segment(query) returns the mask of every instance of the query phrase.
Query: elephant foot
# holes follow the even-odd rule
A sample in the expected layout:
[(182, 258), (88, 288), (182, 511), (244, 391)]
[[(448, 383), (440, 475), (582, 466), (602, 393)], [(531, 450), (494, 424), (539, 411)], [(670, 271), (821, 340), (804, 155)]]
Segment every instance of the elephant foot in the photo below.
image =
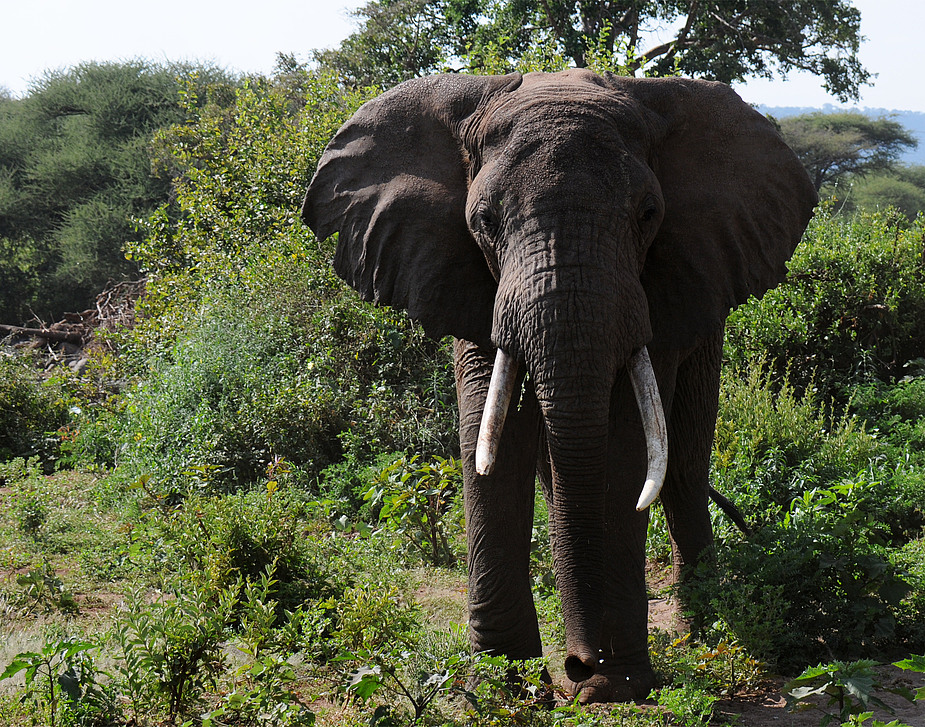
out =
[(642, 669), (602, 665), (600, 671), (582, 682), (573, 682), (566, 679), (565, 688), (573, 696), (577, 696), (580, 704), (607, 702), (636, 702), (646, 700), (656, 685), (655, 673), (648, 667)]

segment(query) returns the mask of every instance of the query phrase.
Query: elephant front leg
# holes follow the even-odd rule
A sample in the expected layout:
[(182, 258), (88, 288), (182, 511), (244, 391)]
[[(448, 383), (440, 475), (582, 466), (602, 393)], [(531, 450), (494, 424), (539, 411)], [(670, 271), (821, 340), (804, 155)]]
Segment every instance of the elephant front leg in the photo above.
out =
[(469, 585), (468, 595), (470, 643), (474, 651), (503, 654), (515, 660), (541, 657), (542, 649), (529, 578), (530, 544), (533, 522), (534, 480), (539, 424), (538, 408), (531, 387), (527, 387), (521, 402), (515, 391), (505, 423), (493, 472), (486, 476), (477, 475), (475, 467), (475, 452), (481, 418), (491, 374), (493, 354), (469, 342), (457, 340), (454, 347), (456, 380), (460, 415), (460, 435), (467, 534)]

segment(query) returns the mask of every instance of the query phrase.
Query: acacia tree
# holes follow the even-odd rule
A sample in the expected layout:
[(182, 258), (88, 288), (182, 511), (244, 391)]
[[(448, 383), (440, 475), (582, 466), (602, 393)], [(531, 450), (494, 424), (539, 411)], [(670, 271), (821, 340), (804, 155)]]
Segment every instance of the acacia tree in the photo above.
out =
[(108, 282), (137, 274), (137, 269), (124, 257), (123, 243), (140, 238), (133, 219), (145, 216), (170, 197), (170, 178), (152, 174), (149, 144), (156, 129), (188, 118), (181, 102), (182, 93), (208, 95), (213, 89), (233, 87), (238, 79), (216, 67), (179, 64), (163, 66), (139, 60), (114, 63), (85, 63), (64, 71), (50, 71), (35, 82), (26, 98), (14, 99), (0, 95), (0, 323), (21, 323), (32, 315), (51, 320), (67, 310), (82, 310)]
[[(860, 40), (860, 12), (847, 0), (804, 0), (798, 3), (782, 3), (777, 0), (502, 0), (373, 0), (355, 12), (361, 27), (338, 48), (315, 55), (320, 62), (341, 72), (349, 82), (389, 84), (446, 67), (475, 71), (512, 69), (537, 46), (549, 47), (579, 67), (587, 66), (589, 48), (620, 56), (620, 64), (631, 73), (643, 71), (653, 76), (677, 72), (730, 83), (752, 76), (771, 76), (801, 69), (821, 77), (825, 90), (840, 100), (856, 99), (870, 76), (857, 59)], [(652, 30), (670, 28), (673, 36), (666, 42), (651, 42)]]
[(859, 112), (814, 113), (785, 117), (779, 121), (782, 133), (788, 144), (800, 158), (814, 182), (817, 191), (822, 187), (848, 175), (862, 176), (871, 172), (889, 169), (897, 160), (902, 152), (917, 146), (917, 139), (899, 123), (888, 118), (872, 119)]

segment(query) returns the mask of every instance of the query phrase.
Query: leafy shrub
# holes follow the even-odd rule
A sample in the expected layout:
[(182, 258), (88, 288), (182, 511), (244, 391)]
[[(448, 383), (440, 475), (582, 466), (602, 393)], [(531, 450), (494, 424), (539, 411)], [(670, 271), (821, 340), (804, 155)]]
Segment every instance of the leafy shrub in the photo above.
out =
[(159, 528), (167, 538), (182, 570), (191, 581), (206, 584), (213, 590), (227, 589), (240, 579), (245, 584), (255, 583), (266, 571), (273, 570), (273, 586), (267, 595), (277, 603), (277, 615), (281, 618), (285, 610), (294, 610), (307, 601), (340, 598), (350, 573), (340, 573), (332, 563), (332, 547), (308, 536), (304, 502), (292, 488), (270, 486), (223, 497), (192, 496), (169, 515), (160, 520)]
[(684, 727), (698, 727), (709, 723), (713, 713), (713, 705), (719, 698), (706, 691), (690, 684), (686, 684), (678, 687), (661, 689), (655, 693), (659, 705), (664, 707), (671, 711)]
[(97, 648), (95, 644), (70, 638), (45, 642), (41, 652), (24, 652), (17, 654), (0, 676), (0, 681), (24, 672), (25, 684), (24, 701), (31, 702), (47, 719), (51, 727), (61, 724), (73, 725), (88, 724), (110, 724), (118, 715), (119, 711), (110, 687), (101, 685), (97, 680), (97, 671), (89, 652)]
[(818, 395), (810, 390), (800, 397), (785, 377), (779, 384), (773, 381), (763, 362), (748, 362), (742, 371), (726, 368), (722, 380), (714, 444), (713, 475), (718, 489), (731, 495), (749, 518), (761, 521), (778, 518), (793, 499), (808, 489), (866, 470), (871, 459), (881, 452), (879, 443), (851, 416), (832, 417), (819, 402)]
[[(334, 78), (298, 72), (281, 82), (253, 79), (235, 92), (231, 106), (225, 98), (203, 99), (192, 85), (185, 93), (185, 110), (194, 121), (160, 131), (156, 139), (156, 164), (174, 177), (178, 220), (165, 205), (147, 220), (145, 240), (129, 245), (130, 256), (150, 274), (147, 294), (140, 307), (145, 319), (139, 330), (139, 342), (150, 351), (152, 343), (172, 340), (199, 307), (203, 296), (218, 287), (232, 286), (246, 292), (269, 292), (275, 285), (267, 285), (284, 266), (303, 270), (299, 284), (333, 277), (325, 269), (331, 248), (318, 245), (295, 217), (314, 167), (330, 137), (366, 97), (340, 88)], [(303, 296), (320, 286), (310, 284)], [(293, 85), (298, 86), (298, 95), (292, 96)]]
[(175, 584), (172, 592), (149, 604), (138, 595), (129, 600), (127, 610), (120, 614), (113, 635), (121, 651), (121, 658), (116, 666), (119, 688), (128, 698), (136, 719), (151, 712), (165, 716), (165, 725), (175, 725), (181, 716), (190, 715), (204, 703), (203, 686), (225, 671), (224, 642), (238, 602), (241, 585), (239, 581), (231, 588), (217, 590), (206, 587), (181, 587), (180, 583)]
[(346, 408), (328, 382), (311, 371), (304, 348), (285, 335), (285, 323), (239, 316), (236, 305), (231, 303), (205, 311), (140, 387), (127, 393), (122, 437), (126, 444), (119, 463), (130, 477), (148, 472), (162, 491), (185, 494), (189, 479), (184, 473), (195, 467), (206, 467), (209, 475), (200, 483), (205, 493), (231, 492), (258, 480), (275, 459), (282, 458), (315, 474), (340, 455), (336, 434), (346, 426)]
[(439, 566), (453, 566), (456, 560), (450, 539), (462, 531), (460, 519), (452, 522), (450, 515), (461, 483), (462, 475), (460, 463), (452, 458), (435, 457), (428, 461), (420, 462), (418, 454), (409, 458), (401, 455), (378, 472), (374, 483), (364, 496), (373, 510), (378, 512), (378, 519), (389, 530), (401, 536), (425, 562)]
[[(884, 689), (874, 668), (878, 663), (870, 660), (860, 660), (848, 663), (839, 661), (807, 668), (797, 677), (784, 686), (788, 710), (815, 709), (822, 711), (824, 715), (820, 723), (821, 727), (825, 727), (833, 722), (845, 725), (861, 725), (873, 716), (867, 710), (873, 706), (890, 713), (895, 711), (877, 695), (878, 691), (888, 691), (904, 697), (910, 702), (914, 701), (914, 696), (906, 687)], [(825, 696), (827, 702), (823, 705), (816, 704), (809, 700), (810, 696)], [(921, 664), (921, 657), (914, 657), (904, 662), (910, 666), (915, 666), (918, 659)], [(896, 727), (903, 727), (896, 721), (891, 723)]]
[(705, 566), (694, 579), (689, 604), (707, 619), (702, 625), (706, 638), (716, 641), (731, 635), (756, 657), (785, 669), (798, 669), (827, 657), (854, 658), (877, 653), (920, 638), (913, 627), (924, 615), (914, 582), (908, 581), (903, 565), (891, 562), (888, 545), (900, 545), (920, 530), (920, 505), (910, 495), (920, 478), (914, 463), (893, 461), (894, 448), (866, 431), (853, 415), (830, 416), (817, 402), (818, 394), (811, 390), (798, 396), (786, 377), (776, 382), (761, 363), (751, 363), (740, 372), (729, 367), (723, 375), (712, 474), (717, 488), (725, 492), (745, 511), (746, 519), (759, 527), (747, 540), (726, 528), (719, 528), (715, 566)]
[(925, 221), (921, 219), (910, 227), (901, 226), (887, 212), (861, 213), (849, 218), (833, 215), (825, 207), (817, 213), (790, 262), (787, 280), (758, 301), (752, 300), (732, 313), (727, 322), (725, 356), (740, 369), (751, 359), (764, 355), (780, 377), (786, 372), (798, 393), (816, 387), (821, 402), (834, 398), (844, 406), (850, 396), (852, 386), (874, 380), (894, 381), (902, 375), (903, 364), (921, 355), (925, 347), (925, 276), (922, 269), (921, 244)]
[(711, 646), (697, 642), (689, 633), (677, 638), (661, 630), (656, 630), (649, 634), (649, 650), (654, 668), (664, 686), (681, 686), (687, 684), (710, 693), (731, 696), (744, 690), (757, 688), (765, 677), (764, 665), (752, 656), (742, 644), (724, 639)]
[(336, 605), (337, 630), (334, 638), (342, 649), (348, 652), (364, 652), (373, 653), (385, 648), (409, 647), (415, 642), (420, 625), (418, 609), (414, 605), (403, 600), (395, 587), (388, 587), (383, 584), (365, 584), (347, 589)]
[(706, 629), (708, 633), (719, 626), (719, 633), (731, 632), (750, 652), (762, 660), (786, 670), (798, 669), (831, 655), (847, 659), (893, 650), (913, 633), (909, 626), (924, 619), (925, 613), (910, 607), (907, 600), (912, 588), (901, 570), (890, 562), (880, 532), (888, 529), (858, 505), (864, 483), (846, 485), (813, 490), (794, 500), (783, 521), (766, 525), (746, 541), (720, 542), (716, 549), (716, 568), (706, 565), (698, 574), (689, 598), (696, 612), (714, 614), (719, 621)]
[(46, 380), (27, 358), (0, 351), (0, 462), (19, 457), (39, 456), (46, 467), (51, 467), (58, 452), (58, 439), (53, 433), (67, 422), (68, 414), (67, 395), (57, 380)]
[(120, 438), (124, 443), (118, 460), (124, 480), (149, 473), (159, 491), (184, 496), (189, 486), (188, 471), (202, 471), (199, 484), (204, 493), (232, 492), (257, 481), (274, 461), (285, 458), (302, 487), (311, 488), (323, 470), (346, 459), (360, 467), (381, 452), (415, 447), (449, 456), (457, 449), (452, 371), (446, 349), (432, 343), (403, 315), (358, 304), (357, 300), (316, 300), (314, 311), (304, 308), (304, 289), (296, 300), (242, 298), (240, 294), (217, 295), (167, 353), (157, 358), (148, 379), (124, 395)]
[(878, 432), (882, 438), (898, 448), (906, 449), (916, 455), (921, 455), (916, 459), (925, 459), (925, 378), (918, 376), (904, 378), (892, 386), (881, 382), (871, 383), (857, 387), (854, 391), (851, 403), (852, 410), (867, 423), (869, 430)]

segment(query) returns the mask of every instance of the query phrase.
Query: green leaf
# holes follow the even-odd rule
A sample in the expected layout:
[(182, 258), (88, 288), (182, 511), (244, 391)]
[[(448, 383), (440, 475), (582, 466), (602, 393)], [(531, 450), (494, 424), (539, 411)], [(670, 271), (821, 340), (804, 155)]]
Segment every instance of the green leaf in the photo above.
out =
[(363, 700), (366, 700), (382, 686), (381, 673), (380, 667), (375, 666), (373, 667), (363, 667), (354, 672), (346, 688)]
[(925, 673), (925, 656), (913, 654), (906, 659), (893, 663), (893, 665), (900, 668), (900, 669)]
[(0, 681), (9, 678), (17, 674), (21, 671), (28, 668), (33, 664), (33, 660), (41, 655), (34, 653), (28, 652), (19, 654), (14, 659), (0, 676)]

